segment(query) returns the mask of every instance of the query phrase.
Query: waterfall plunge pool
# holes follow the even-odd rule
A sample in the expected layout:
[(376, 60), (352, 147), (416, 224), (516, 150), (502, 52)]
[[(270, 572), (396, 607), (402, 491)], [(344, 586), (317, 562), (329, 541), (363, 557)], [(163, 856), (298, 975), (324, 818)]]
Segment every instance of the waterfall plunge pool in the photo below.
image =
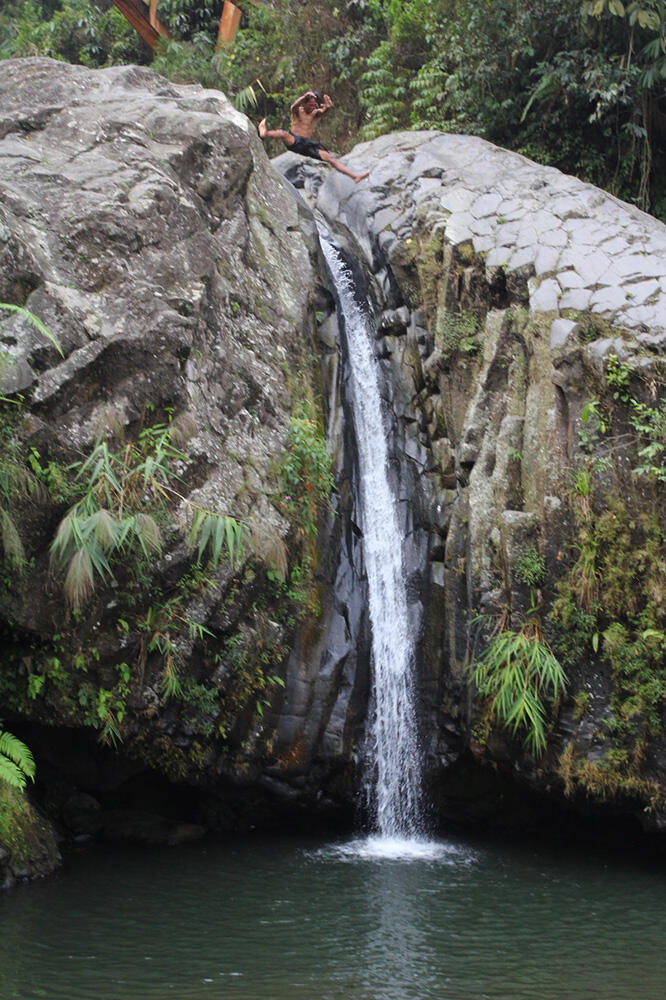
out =
[(655, 1000), (663, 996), (666, 961), (663, 924), (666, 872), (657, 864), (649, 868), (614, 855), (551, 846), (491, 844), (460, 840), (440, 841), (404, 850), (375, 838), (327, 844), (315, 839), (271, 839), (252, 837), (239, 842), (210, 840), (172, 849), (101, 847), (68, 855), (64, 873), (42, 883), (21, 886), (0, 899), (0, 997), (63, 1000), (199, 1000), (223, 998), (238, 1000), (583, 1000)]

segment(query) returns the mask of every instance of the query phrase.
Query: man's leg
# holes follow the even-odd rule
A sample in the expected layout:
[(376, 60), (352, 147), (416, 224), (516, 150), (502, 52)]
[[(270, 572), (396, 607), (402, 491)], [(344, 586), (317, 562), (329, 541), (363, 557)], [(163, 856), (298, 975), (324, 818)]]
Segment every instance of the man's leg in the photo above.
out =
[(333, 167), (345, 175), (350, 177), (357, 183), (369, 176), (369, 171), (359, 174), (355, 173), (335, 157), (328, 151), (320, 148), (320, 156), (323, 161), (328, 163)]
[(291, 146), (294, 142), (294, 138), (290, 131), (279, 129), (268, 129), (266, 123), (265, 117), (259, 124), (258, 129), (259, 136), (263, 139), (268, 138), (273, 138), (282, 140), (286, 146)]

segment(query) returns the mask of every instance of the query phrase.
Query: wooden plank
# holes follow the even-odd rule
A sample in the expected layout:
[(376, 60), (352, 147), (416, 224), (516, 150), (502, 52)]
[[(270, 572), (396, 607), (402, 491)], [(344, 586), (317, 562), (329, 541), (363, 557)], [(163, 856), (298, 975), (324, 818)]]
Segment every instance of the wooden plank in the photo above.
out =
[(229, 0), (225, 0), (220, 21), (217, 45), (217, 49), (232, 42), (238, 29), (242, 13), (241, 9)]
[(150, 0), (149, 13), (149, 22), (151, 26), (155, 28), (157, 23), (157, 4), (158, 0)]
[(146, 5), (139, 0), (113, 0), (114, 4), (150, 47), (151, 49), (155, 49), (160, 37), (169, 38), (168, 32), (155, 15), (155, 25), (150, 22), (146, 9)]

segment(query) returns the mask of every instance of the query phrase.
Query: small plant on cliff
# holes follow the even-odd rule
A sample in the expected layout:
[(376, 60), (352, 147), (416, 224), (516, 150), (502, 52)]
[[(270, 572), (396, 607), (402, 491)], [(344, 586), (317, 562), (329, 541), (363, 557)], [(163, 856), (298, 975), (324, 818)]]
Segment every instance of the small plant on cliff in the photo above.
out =
[(535, 546), (529, 546), (521, 551), (515, 561), (514, 570), (516, 575), (525, 585), (531, 589), (538, 587), (543, 583), (546, 575), (546, 568), (545, 559), (543, 555), (539, 553)]
[[(15, 571), (22, 571), (26, 562), (24, 549), (16, 521), (11, 509), (17, 498), (26, 496), (39, 490), (40, 482), (34, 467), (35, 457), (40, 458), (34, 447), (25, 456), (16, 437), (12, 431), (12, 420), (2, 419), (3, 438), (0, 465), (0, 545), (6, 563)], [(23, 307), (7, 303), (0, 302), (0, 309), (15, 314), (30, 324), (64, 356), (57, 338), (37, 316)], [(14, 357), (5, 353), (0, 353), (0, 373), (14, 363)], [(20, 407), (21, 399), (16, 399), (0, 394), (0, 403), (11, 404), (14, 409)]]
[(219, 515), (197, 507), (193, 513), (193, 518), (189, 536), (190, 548), (197, 548), (197, 558), (199, 563), (205, 554), (214, 566), (217, 566), (224, 552), (233, 567), (241, 557), (248, 538), (247, 529), (243, 523), (230, 516)]
[(471, 355), (477, 352), (479, 348), (477, 337), (479, 329), (479, 322), (473, 314), (462, 312), (446, 312), (438, 315), (435, 334), (435, 345), (441, 353), (443, 359), (448, 360), (459, 354)]
[[(632, 470), (636, 474), (662, 483), (666, 482), (666, 404), (663, 398), (657, 401), (657, 405), (651, 406), (635, 398), (631, 385), (631, 379), (635, 372), (632, 366), (620, 361), (616, 354), (610, 354), (606, 361), (606, 380), (615, 400), (626, 405), (629, 409), (630, 421), (638, 440), (638, 465)], [(657, 388), (653, 384), (652, 388), (653, 396), (657, 396)]]
[(314, 420), (304, 415), (297, 415), (291, 419), (281, 471), (284, 489), (280, 507), (293, 518), (300, 532), (311, 540), (316, 536), (319, 513), (328, 503), (333, 484), (330, 458), (323, 435), (319, 431)]
[(544, 637), (537, 619), (533, 617), (519, 630), (504, 630), (495, 635), (474, 670), (473, 678), (480, 696), (490, 698), (490, 711), (495, 718), (514, 733), (523, 730), (526, 745), (535, 756), (540, 756), (546, 748), (547, 705), (555, 701), (565, 692), (567, 680), (562, 667)]
[(144, 505), (144, 495), (164, 496), (164, 487), (169, 474), (168, 462), (175, 452), (168, 444), (168, 428), (153, 428), (150, 435), (142, 434), (137, 445), (129, 444), (118, 452), (112, 452), (106, 441), (99, 441), (88, 458), (71, 466), (76, 478), (81, 484), (83, 495), (62, 520), (51, 546), (51, 562), (55, 570), (65, 570), (64, 590), (68, 601), (75, 608), (81, 607), (93, 592), (96, 579), (113, 576), (108, 558), (115, 552), (141, 550), (146, 557), (162, 549), (160, 531), (154, 518), (138, 509)]
[[(64, 589), (67, 600), (75, 608), (80, 608), (91, 595), (98, 580), (113, 577), (110, 559), (120, 553), (149, 557), (162, 549), (161, 531), (151, 509), (155, 514), (173, 498), (184, 499), (169, 484), (176, 477), (172, 470), (173, 463), (187, 459), (171, 442), (172, 425), (158, 424), (141, 432), (137, 441), (112, 451), (106, 441), (99, 441), (86, 459), (70, 466), (82, 494), (61, 522), (51, 546), (51, 563), (54, 570), (65, 572)], [(233, 518), (216, 514), (187, 504), (195, 510), (188, 541), (192, 549), (197, 549), (199, 560), (206, 554), (216, 565), (224, 548), (232, 562), (240, 555), (246, 534), (244, 526)]]
[(4, 781), (11, 786), (23, 790), (29, 778), (34, 781), (35, 773), (35, 766), (33, 757), (28, 747), (20, 740), (8, 732), (0, 730), (0, 781)]

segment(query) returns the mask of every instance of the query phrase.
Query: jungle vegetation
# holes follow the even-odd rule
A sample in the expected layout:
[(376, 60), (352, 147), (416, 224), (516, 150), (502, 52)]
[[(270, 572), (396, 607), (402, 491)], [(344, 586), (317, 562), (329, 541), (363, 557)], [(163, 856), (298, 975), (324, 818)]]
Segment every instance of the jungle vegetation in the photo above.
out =
[(159, 0), (158, 15), (172, 35), (154, 57), (108, 0), (7, 0), (0, 15), (0, 57), (42, 54), (94, 66), (128, 62), (149, 62), (164, 75), (182, 82), (198, 82), (223, 90), (254, 118), (284, 119), (293, 97), (308, 86), (332, 93), (337, 111), (322, 123), (322, 138), (343, 153), (357, 141), (395, 130), (424, 128), (475, 134), (598, 185), (664, 219), (666, 214), (666, 0), (482, 0), (315, 0), (275, 0), (245, 5), (240, 29), (231, 48), (216, 52), (215, 45), (222, 0)]

